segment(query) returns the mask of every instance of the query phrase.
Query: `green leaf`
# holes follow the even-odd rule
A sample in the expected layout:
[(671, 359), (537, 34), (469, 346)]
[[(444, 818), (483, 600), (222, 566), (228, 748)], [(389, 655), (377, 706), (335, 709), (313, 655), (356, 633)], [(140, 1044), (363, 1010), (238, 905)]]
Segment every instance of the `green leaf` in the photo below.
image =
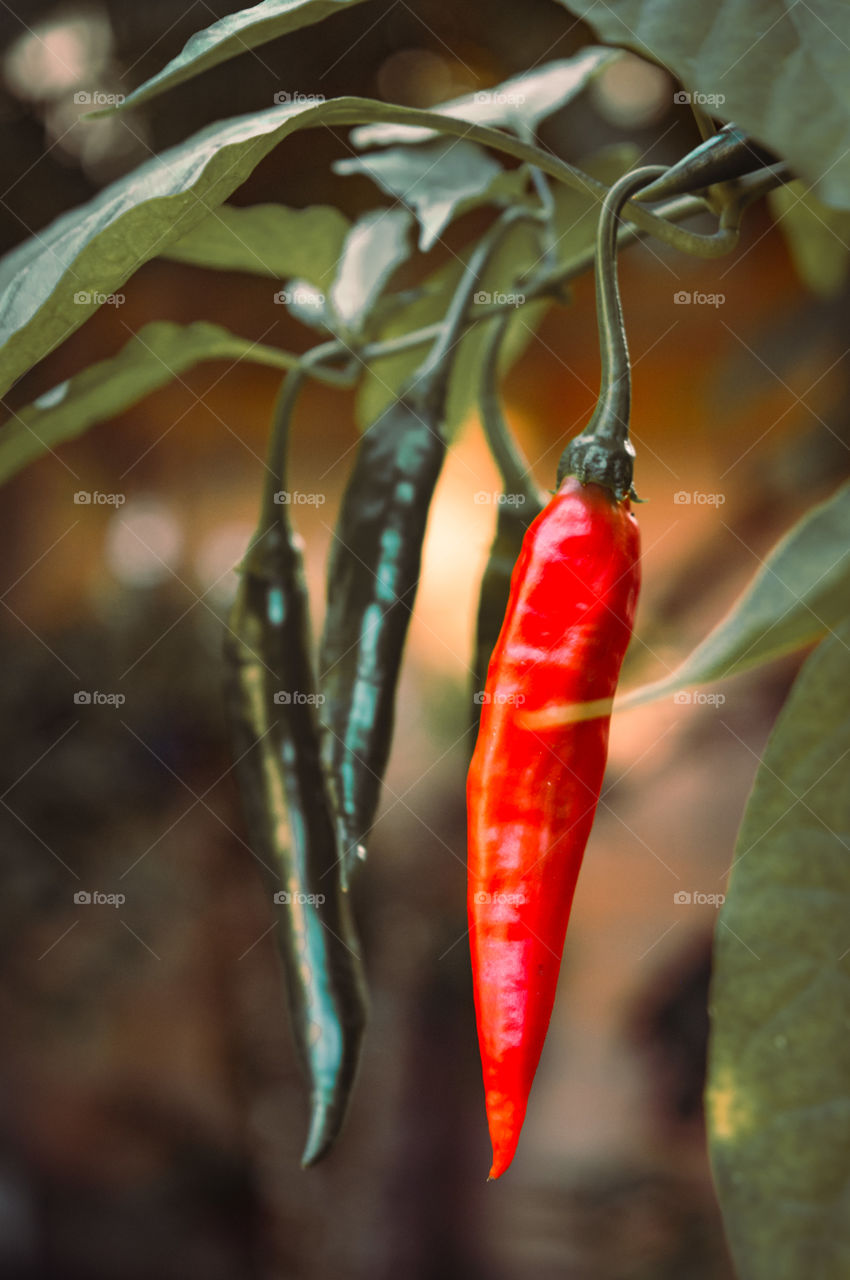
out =
[[(582, 258), (594, 244), (599, 205), (594, 199), (557, 185), (554, 190), (555, 218), (554, 251), (558, 263), (565, 267)], [(358, 390), (357, 421), (364, 428), (374, 421), (405, 385), (425, 358), (427, 347), (422, 346), (372, 362)], [(508, 234), (493, 257), (480, 284), (479, 293), (490, 294), (490, 304), (495, 293), (522, 293), (520, 278), (525, 271), (542, 266), (539, 237), (525, 224), (517, 224)], [(453, 262), (436, 270), (425, 282), (425, 292), (394, 312), (381, 330), (380, 340), (387, 340), (442, 320), (461, 275), (462, 264)], [(445, 428), (450, 439), (456, 433), (475, 404), (486, 337), (484, 324), (471, 329), (460, 342), (451, 375)], [(522, 354), (550, 304), (544, 301), (518, 306), (509, 323), (503, 344), (501, 368), (507, 370)], [(606, 149), (584, 162), (586, 172), (607, 184), (612, 183), (633, 165), (637, 150), (629, 144)]]
[(0, 430), (0, 483), (4, 482), (30, 462), (96, 424), (113, 418), (201, 362), (213, 360), (248, 361), (283, 370), (294, 367), (299, 357), (245, 339), (218, 326), (201, 322), (186, 326), (158, 321), (142, 328), (116, 356), (97, 363), (48, 392), (8, 420)]
[(850, 896), (850, 698), (850, 624), (846, 619), (835, 634), (822, 641), (803, 667), (767, 747), (743, 821), (726, 901), (720, 914), (715, 943), (707, 1107), (711, 1156), (723, 1218), (741, 1280), (845, 1280), (850, 1273)]
[(395, 269), (411, 254), (410, 233), (412, 218), (404, 208), (373, 211), (361, 217), (348, 233), (339, 260), (338, 270), (330, 292), (330, 304), (337, 318), (348, 330), (360, 327)]
[(670, 676), (629, 693), (617, 701), (617, 710), (639, 706), (691, 685), (727, 677), (806, 646), (831, 631), (845, 615), (850, 587), (850, 484), (843, 485), (831, 499), (814, 507), (780, 540), (750, 584), (723, 620)]
[(771, 212), (785, 235), (791, 257), (800, 278), (812, 291), (822, 297), (831, 298), (839, 296), (845, 287), (850, 259), (850, 213), (829, 208), (818, 200), (801, 182), (795, 181), (768, 194)]
[(567, 9), (586, 20), (603, 40), (631, 49), (669, 67), (711, 115), (737, 123), (791, 164), (792, 169), (809, 181), (823, 202), (850, 209), (850, 95), (847, 91), (850, 38), (850, 6), (835, 0), (807, 0), (802, 5), (784, 0), (718, 0), (714, 3), (683, 7), (681, 0), (561, 0)]
[[(596, 47), (586, 47), (570, 58), (557, 60), (517, 76), (489, 89), (466, 95), (437, 105), (433, 109), (442, 116), (509, 129), (521, 137), (531, 137), (545, 117), (560, 109), (583, 90), (591, 78), (618, 55), (617, 51)], [(435, 138), (434, 130), (394, 124), (377, 124), (358, 127), (350, 135), (353, 145), (360, 147), (379, 145), (417, 143)]]
[(330, 288), (350, 225), (344, 214), (330, 206), (309, 206), (303, 209), (292, 209), (278, 204), (262, 204), (248, 207), (225, 206), (206, 216), (187, 234), (165, 248), (160, 256), (171, 260), (212, 269), (248, 272), (282, 280), (294, 277), (308, 280), (321, 288)]
[[(317, 104), (283, 106), (213, 125), (109, 186), (89, 203), (65, 215), (0, 260), (0, 343), (0, 396), (14, 380), (65, 339), (140, 266), (187, 233), (231, 194), (278, 143), (297, 129), (319, 125), (338, 126), (369, 120), (424, 124), (458, 137), (474, 129), (475, 140), (525, 160), (528, 146), (498, 130), (441, 117), (434, 113), (348, 97)], [(563, 163), (551, 161), (560, 172)]]
[[(101, 115), (133, 107), (229, 59), (293, 31), (319, 22), (331, 15), (353, 7), (362, 0), (263, 0), (263, 2), (224, 17), (191, 37), (179, 55), (173, 59), (160, 71), (127, 96), (121, 105), (91, 115)], [(274, 101), (291, 102), (289, 95), (281, 96)]]
[(528, 181), (524, 170), (507, 171), (482, 148), (472, 142), (439, 140), (418, 148), (397, 147), (359, 157), (345, 158), (334, 163), (334, 171), (342, 175), (365, 174), (390, 195), (402, 200), (413, 210), (421, 225), (420, 250), (425, 253), (435, 244), (444, 228), (456, 217), (473, 207), (490, 202), (502, 204), (518, 202)]

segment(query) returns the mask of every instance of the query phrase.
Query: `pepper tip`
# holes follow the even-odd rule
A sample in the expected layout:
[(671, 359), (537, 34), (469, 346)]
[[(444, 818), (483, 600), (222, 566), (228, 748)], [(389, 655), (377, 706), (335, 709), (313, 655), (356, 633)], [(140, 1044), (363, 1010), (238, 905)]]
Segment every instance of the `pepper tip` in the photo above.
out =
[(305, 1169), (317, 1163), (329, 1150), (336, 1136), (336, 1127), (333, 1123), (332, 1109), (325, 1101), (318, 1101), (313, 1105), (308, 1135), (301, 1159), (301, 1166)]

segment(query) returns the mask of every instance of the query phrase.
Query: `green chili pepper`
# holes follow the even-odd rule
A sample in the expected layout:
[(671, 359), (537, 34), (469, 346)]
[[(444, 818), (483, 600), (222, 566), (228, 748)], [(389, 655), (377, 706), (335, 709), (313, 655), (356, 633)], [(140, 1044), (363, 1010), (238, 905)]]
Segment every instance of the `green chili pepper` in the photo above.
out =
[(320, 648), (321, 723), (324, 731), (323, 756), (334, 782), (346, 880), (365, 854), (364, 842), (374, 820), (391, 743), (395, 690), (420, 572), (422, 549), (430, 504), (447, 448), (441, 431), (450, 356), (461, 334), (475, 284), (500, 239), (515, 220), (535, 216), (521, 207), (503, 214), (472, 252), (435, 345), (406, 390), (364, 434), (341, 508), (329, 564), (326, 620)]
[(654, 201), (689, 192), (699, 191), (721, 182), (731, 181), (757, 170), (779, 164), (779, 159), (732, 122), (705, 140), (636, 195), (636, 199)]
[(422, 548), (430, 504), (446, 451), (437, 416), (404, 397), (392, 403), (364, 435), (342, 505), (329, 561), (326, 620), (320, 650), (324, 759), (335, 781), (338, 818), (347, 867), (362, 853), (363, 843), (374, 819), (391, 744), (396, 683), (420, 573)]
[[(311, 1122), (302, 1163), (310, 1165), (326, 1153), (341, 1127), (356, 1068), (365, 1017), (365, 990), (347, 895), (340, 884), (337, 836), (329, 786), (321, 761), (316, 705), (316, 682), (311, 658), (308, 602), (300, 549), (288, 521), (286, 506), (272, 506), (267, 493), (263, 520), (242, 564), (240, 582), (225, 642), (227, 700), (236, 765), (250, 843), (275, 889), (275, 916), (295, 1038), (311, 1086)], [(288, 374), (280, 418), (282, 439), (303, 372)], [(283, 470), (272, 468), (278, 484)]]
[(499, 397), (498, 360), (508, 323), (507, 316), (492, 324), (483, 356), (479, 396), (480, 415), (491, 451), (501, 473), (504, 491), (498, 506), (496, 530), (480, 587), (473, 666), (473, 724), (477, 723), (489, 662), (503, 623), (510, 593), (511, 578), (526, 532), (548, 501), (548, 496), (538, 488), (503, 419)]

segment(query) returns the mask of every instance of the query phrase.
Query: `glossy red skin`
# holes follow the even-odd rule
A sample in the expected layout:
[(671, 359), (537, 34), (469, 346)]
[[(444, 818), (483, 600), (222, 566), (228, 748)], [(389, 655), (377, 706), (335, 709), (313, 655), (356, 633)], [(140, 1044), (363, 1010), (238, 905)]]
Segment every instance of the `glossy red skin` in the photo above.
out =
[(469, 857), (468, 902), (475, 1005), (493, 1157), (490, 1179), (501, 1175), (513, 1159), (552, 1010), (568, 920), (580, 866), (594, 817), (606, 763), (610, 714), (542, 729), (523, 726), (522, 716), (540, 709), (612, 697), (631, 633), (640, 580), (638, 526), (627, 502), (618, 504), (609, 490), (569, 477), (528, 531), (512, 577), (510, 603), (489, 667), (478, 737), (467, 784)]

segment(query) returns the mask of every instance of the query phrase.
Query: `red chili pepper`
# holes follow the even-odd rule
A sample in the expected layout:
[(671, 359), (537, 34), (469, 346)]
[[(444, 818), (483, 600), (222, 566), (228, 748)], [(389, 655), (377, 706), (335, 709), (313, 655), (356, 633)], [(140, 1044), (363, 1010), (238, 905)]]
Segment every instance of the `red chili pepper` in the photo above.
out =
[(501, 1175), (513, 1159), (553, 1006), (566, 929), (579, 870), (596, 809), (606, 763), (611, 703), (632, 629), (640, 578), (638, 526), (627, 499), (619, 502), (610, 489), (569, 476), (528, 531), (512, 577), (510, 602), (489, 668), (477, 742), (468, 777), (469, 855), (468, 903), (475, 1002), (493, 1157), (490, 1179)]

